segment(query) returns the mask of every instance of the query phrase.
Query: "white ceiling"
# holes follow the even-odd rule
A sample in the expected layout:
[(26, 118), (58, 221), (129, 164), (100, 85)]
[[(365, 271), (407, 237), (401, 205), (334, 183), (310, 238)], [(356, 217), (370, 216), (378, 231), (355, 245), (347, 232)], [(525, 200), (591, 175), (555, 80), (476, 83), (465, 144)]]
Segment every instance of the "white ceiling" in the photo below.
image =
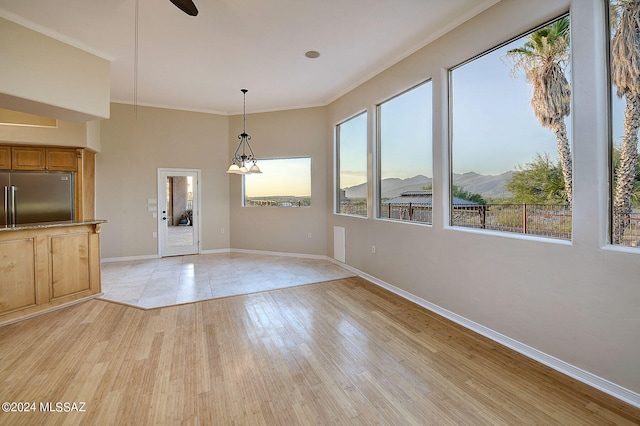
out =
[[(194, 0), (200, 12), (196, 17), (187, 16), (168, 0), (139, 0), (138, 19), (137, 104), (234, 115), (242, 111), (242, 88), (248, 88), (247, 112), (255, 112), (325, 105), (500, 0)], [(111, 97), (113, 102), (134, 103), (136, 0), (0, 0), (1, 16), (111, 60)], [(309, 50), (320, 51), (321, 57), (309, 60), (303, 54)]]

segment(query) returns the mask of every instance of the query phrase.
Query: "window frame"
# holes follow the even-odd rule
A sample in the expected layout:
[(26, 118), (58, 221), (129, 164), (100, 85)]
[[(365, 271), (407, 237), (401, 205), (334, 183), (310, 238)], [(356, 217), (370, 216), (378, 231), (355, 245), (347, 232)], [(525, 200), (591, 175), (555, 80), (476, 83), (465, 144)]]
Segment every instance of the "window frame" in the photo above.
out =
[(433, 226), (433, 200), (431, 206), (431, 221), (417, 221), (409, 219), (382, 217), (382, 148), (383, 144), (382, 135), (382, 109), (383, 105), (426, 85), (431, 84), (431, 98), (427, 100), (431, 113), (429, 120), (429, 132), (431, 159), (430, 157), (432, 174), (431, 178), (433, 183), (433, 170), (434, 166), (433, 155), (433, 78), (427, 78), (383, 100), (376, 104), (375, 113), (376, 123), (375, 164), (374, 201), (374, 217), (379, 220), (398, 222), (426, 226)]
[[(313, 177), (312, 170), (313, 164), (312, 155), (306, 156), (277, 157), (271, 158), (262, 158), (258, 161), (261, 168), (265, 162), (277, 160), (290, 160), (309, 159), (309, 165), (309, 205), (286, 205), (277, 204), (275, 205), (251, 205), (247, 204), (247, 195), (246, 186), (247, 182), (246, 179), (248, 175), (242, 175), (242, 207), (251, 208), (309, 208), (312, 206), (313, 194)], [(277, 195), (268, 195), (267, 197), (282, 197)]]
[(366, 204), (366, 210), (364, 215), (352, 213), (345, 213), (341, 211), (341, 181), (340, 177), (341, 173), (341, 126), (357, 118), (364, 116), (365, 124), (365, 149), (364, 153), (365, 165), (365, 182), (367, 189), (367, 194), (370, 183), (368, 177), (368, 148), (369, 128), (368, 124), (369, 116), (369, 112), (366, 108), (335, 124), (334, 129), (334, 160), (335, 164), (334, 183), (334, 214), (337, 215), (354, 217), (359, 218), (368, 218), (369, 206), (368, 194), (365, 198)]
[[(616, 193), (615, 187), (616, 181), (616, 174), (614, 163), (616, 146), (615, 133), (615, 129), (618, 122), (614, 116), (614, 112), (617, 94), (612, 77), (612, 68), (613, 56), (612, 52), (613, 28), (611, 24), (611, 0), (604, 0), (604, 13), (606, 33), (606, 84), (609, 89), (607, 99), (608, 103), (607, 107), (608, 125), (608, 142), (607, 140), (608, 159), (607, 163), (609, 179), (608, 192), (609, 199), (607, 204), (606, 241), (607, 248), (630, 253), (640, 253), (640, 236), (635, 242), (632, 235), (630, 244), (624, 244), (624, 236), (629, 228), (625, 228), (623, 232), (622, 241), (616, 243), (615, 214), (614, 205)], [(631, 215), (638, 215), (630, 217), (630, 221), (637, 221), (633, 227), (636, 232), (640, 232), (640, 215), (637, 210), (634, 213), (633, 202)], [(637, 148), (638, 152), (637, 167), (640, 162), (640, 144)], [(622, 118), (622, 127), (624, 127), (624, 118)], [(636, 179), (635, 185), (638, 185), (638, 179)], [(624, 132), (620, 137), (624, 137)], [(626, 109), (626, 99), (625, 102), (625, 111)], [(621, 113), (624, 117), (625, 112)]]
[[(573, 22), (569, 12), (565, 12), (534, 27), (490, 48), (483, 51), (447, 69), (447, 103), (448, 125), (448, 164), (449, 168), (446, 174), (448, 178), (448, 218), (446, 227), (458, 231), (478, 233), (486, 235), (494, 235), (529, 240), (537, 240), (551, 243), (572, 244), (574, 233), (573, 227), (574, 213), (574, 207), (573, 202), (569, 207), (569, 218), (571, 222), (568, 239), (566, 238), (531, 234), (522, 232), (488, 229), (480, 229), (476, 227), (454, 224), (454, 205), (453, 201), (454, 177), (454, 96), (453, 72), (458, 69), (494, 52), (518, 40), (524, 40), (528, 35), (564, 18), (568, 18), (571, 34)], [(566, 118), (572, 127), (573, 123), (574, 89), (573, 74), (568, 78), (571, 91), (571, 115)], [(573, 132), (571, 128), (570, 146), (572, 161), (574, 156), (574, 143)], [(571, 42), (569, 48), (569, 63), (572, 64), (573, 50)], [(572, 173), (575, 183), (575, 169), (572, 162)]]

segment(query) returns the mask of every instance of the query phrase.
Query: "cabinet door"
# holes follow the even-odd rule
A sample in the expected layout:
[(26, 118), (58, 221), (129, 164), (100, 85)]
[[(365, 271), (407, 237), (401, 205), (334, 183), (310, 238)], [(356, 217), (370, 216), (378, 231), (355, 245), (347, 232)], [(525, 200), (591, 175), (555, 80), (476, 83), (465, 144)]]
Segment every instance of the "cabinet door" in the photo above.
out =
[(7, 146), (0, 146), (0, 170), (10, 170), (11, 168), (11, 147)]
[(45, 148), (31, 147), (12, 147), (12, 170), (45, 170), (46, 164), (46, 152)]
[(0, 316), (21, 309), (36, 306), (37, 302), (36, 291), (35, 243), (33, 238), (24, 238), (15, 240), (3, 241), (0, 242), (0, 291)]
[(51, 237), (50, 241), (51, 271), (51, 300), (75, 294), (85, 291), (89, 292), (91, 288), (90, 277), (90, 265), (89, 256), (90, 246), (88, 233), (80, 233), (76, 234), (62, 234)]
[(77, 171), (77, 154), (75, 149), (68, 149), (46, 148), (46, 165), (48, 170), (53, 171)]

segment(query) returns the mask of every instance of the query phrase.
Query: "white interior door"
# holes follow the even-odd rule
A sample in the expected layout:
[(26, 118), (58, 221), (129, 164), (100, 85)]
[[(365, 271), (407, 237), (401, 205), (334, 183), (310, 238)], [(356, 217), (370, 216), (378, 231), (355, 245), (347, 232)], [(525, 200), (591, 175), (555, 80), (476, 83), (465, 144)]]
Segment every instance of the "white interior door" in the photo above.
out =
[(161, 257), (194, 254), (200, 254), (200, 241), (199, 186), (200, 170), (178, 169), (158, 169), (158, 235), (159, 253)]

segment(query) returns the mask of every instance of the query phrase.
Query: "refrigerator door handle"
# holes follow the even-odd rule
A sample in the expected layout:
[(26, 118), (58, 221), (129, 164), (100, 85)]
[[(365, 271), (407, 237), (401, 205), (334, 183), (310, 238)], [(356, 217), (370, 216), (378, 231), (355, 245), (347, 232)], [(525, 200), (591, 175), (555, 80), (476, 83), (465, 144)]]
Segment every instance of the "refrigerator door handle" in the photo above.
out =
[(16, 187), (13, 185), (11, 185), (10, 190), (10, 222), (6, 222), (12, 224), (10, 225), (15, 225), (16, 223), (15, 199), (15, 191)]
[(8, 186), (4, 186), (4, 222), (7, 226), (8, 225), (10, 224), (9, 217), (9, 188)]

